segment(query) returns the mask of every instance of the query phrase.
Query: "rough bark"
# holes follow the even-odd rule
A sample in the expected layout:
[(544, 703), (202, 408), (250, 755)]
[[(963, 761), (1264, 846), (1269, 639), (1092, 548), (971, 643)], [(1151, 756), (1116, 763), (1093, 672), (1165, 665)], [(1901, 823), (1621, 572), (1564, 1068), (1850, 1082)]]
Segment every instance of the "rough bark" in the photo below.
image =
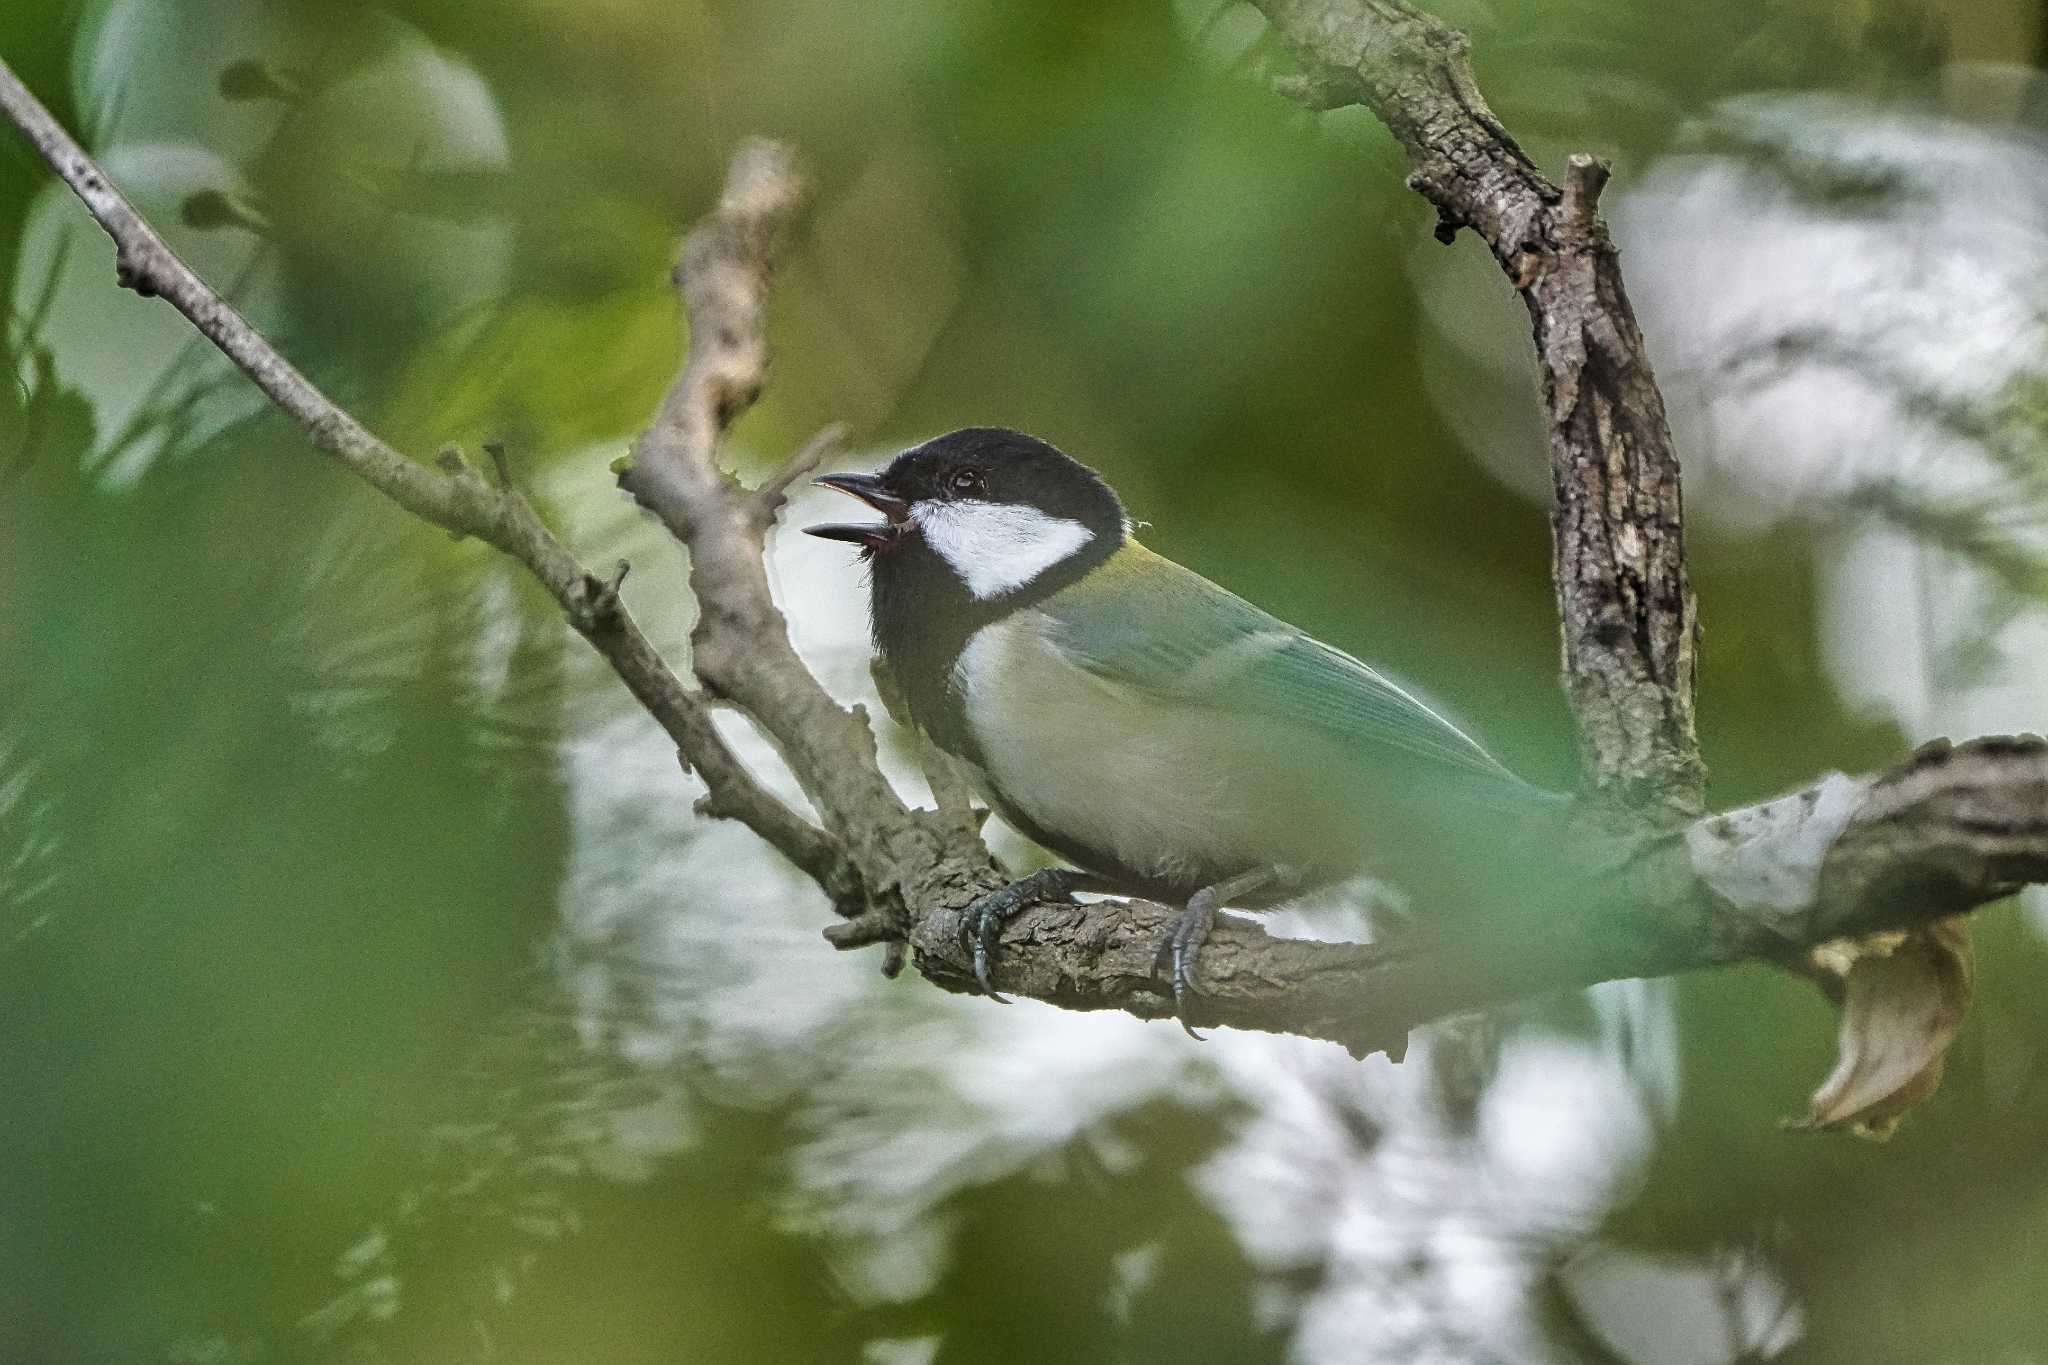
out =
[[(788, 149), (756, 140), (735, 154), (718, 208), (687, 235), (672, 275), (689, 326), (685, 360), (658, 412), (618, 470), (619, 483), (686, 545), (698, 618), (692, 633), (692, 669), (710, 695), (745, 712), (775, 743), (825, 825), (841, 886), (862, 894), (834, 896), (849, 923), (835, 927), (831, 939), (841, 946), (888, 942), (890, 975), (897, 971), (913, 910), (942, 888), (969, 895), (999, 881), (966, 812), (913, 810), (898, 798), (879, 768), (873, 731), (863, 708), (841, 706), (803, 665), (790, 644), (785, 618), (772, 599), (764, 559), (765, 541), (793, 481), (809, 473), (837, 444), (836, 430), (814, 439), (759, 489), (748, 490), (720, 467), (718, 451), (726, 429), (759, 398), (768, 364), (765, 324), (769, 287), (787, 222), (801, 204), (802, 186)], [(747, 811), (714, 793), (705, 811), (750, 822)]]
[[(1589, 155), (1571, 156), (1561, 188), (1542, 174), (1493, 115), (1471, 74), (1464, 37), (1402, 0), (1256, 0), (1302, 65), (1291, 93), (1320, 108), (1355, 102), (1368, 105), (1401, 145), (1411, 164), (1409, 183), (1437, 208), (1436, 236), (1448, 245), (1466, 227), (1482, 240), (1527, 305), (1544, 400), (1553, 486), (1553, 573), (1561, 628), (1563, 679), (1578, 725), (1593, 814), (1646, 833), (1698, 815), (1705, 805), (1705, 777), (1693, 720), (1699, 619), (1687, 576), (1679, 466), (1665, 412), (1598, 205), (1609, 168)], [(1793, 962), (1844, 1007), (1839, 1066), (1813, 1099), (1809, 1123), (1886, 1132), (1907, 1099), (1931, 1092), (1974, 987), (1972, 948), (1967, 924), (1934, 922), (1858, 941), (1832, 941)]]
[(1583, 768), (1594, 789), (1617, 807), (1669, 820), (1696, 815), (1704, 808), (1705, 775), (1694, 727), (1697, 610), (1687, 574), (1678, 463), (1662, 403), (1598, 205), (1609, 169), (1589, 155), (1571, 157), (1562, 188), (1544, 176), (1495, 118), (1471, 73), (1464, 36), (1399, 0), (1255, 0), (1305, 67), (1290, 91), (1316, 107), (1366, 104), (1400, 143), (1410, 162), (1409, 185), (1436, 206), (1438, 238), (1447, 244), (1465, 227), (1482, 239), (1529, 309), (1543, 388), (1553, 480), (1554, 578), (1563, 637), (1563, 674), (1581, 736)]

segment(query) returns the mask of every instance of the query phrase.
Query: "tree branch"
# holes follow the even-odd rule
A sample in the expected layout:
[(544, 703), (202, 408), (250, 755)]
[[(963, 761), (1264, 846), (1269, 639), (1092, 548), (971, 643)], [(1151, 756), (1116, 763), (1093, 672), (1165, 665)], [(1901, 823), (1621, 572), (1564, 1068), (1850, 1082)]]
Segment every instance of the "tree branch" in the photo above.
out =
[[(1562, 633), (1564, 682), (1579, 728), (1583, 769), (1609, 823), (1649, 834), (1696, 816), (1704, 808), (1705, 771), (1696, 740), (1694, 702), (1698, 624), (1685, 555), (1679, 466), (1663, 406), (1597, 202), (1609, 176), (1606, 164), (1583, 154), (1569, 158), (1562, 189), (1546, 178), (1495, 118), (1472, 76), (1465, 38), (1403, 0), (1256, 0), (1306, 69), (1292, 91), (1320, 109), (1350, 100), (1368, 105), (1402, 146), (1412, 168), (1408, 183), (1435, 204), (1438, 238), (1449, 245), (1460, 227), (1473, 229), (1521, 294), (1529, 312), (1545, 404), (1553, 487), (1553, 574)], [(1968, 926), (1929, 922), (1897, 935), (1821, 944), (1794, 963), (1844, 1005), (1840, 1063), (1813, 1099), (1808, 1123), (1885, 1132), (1905, 1106), (1932, 1091), (1974, 985)]]
[(179, 311), (278, 406), (300, 424), (314, 445), (410, 513), (458, 535), (476, 536), (522, 563), (556, 599), (573, 627), (603, 655), (640, 702), (664, 727), (719, 809), (742, 815), (756, 832), (842, 903), (856, 894), (835, 839), (798, 816), (757, 782), (719, 736), (703, 694), (687, 689), (653, 649), (617, 596), (616, 583), (593, 575), (547, 530), (528, 501), (506, 483), (495, 486), (452, 450), (443, 453), (438, 472), (395, 451), (319, 390), (179, 258), (4, 62), (0, 62), (0, 110), (85, 204), (116, 245), (118, 281), (143, 297), (161, 297)]
[[(1893, 771), (1857, 779), (1835, 774), (1777, 800), (1700, 819), (1654, 836), (1614, 838), (1606, 862), (1589, 870), (1562, 908), (1552, 899), (1527, 920), (1475, 923), (1452, 906), (1427, 907), (1413, 918), (1434, 926), (1383, 945), (1276, 939), (1250, 920), (1224, 915), (1202, 956), (1203, 995), (1194, 1002), (1192, 1021), (1332, 1039), (1359, 1053), (1399, 1047), (1410, 1029), (1444, 1016), (1611, 980), (1665, 975), (1746, 961), (1788, 963), (1840, 937), (1919, 929), (2048, 878), (2048, 743), (2030, 736), (1929, 746)], [(1076, 1009), (1114, 1008), (1151, 1018), (1172, 1014), (1153, 972), (1153, 955), (1174, 907), (1110, 901), (1035, 910), (1006, 933), (996, 976), (999, 989)], [(913, 937), (928, 974), (956, 989), (973, 989), (950, 915), (921, 919)]]
[(831, 940), (843, 947), (904, 940), (914, 910), (937, 894), (974, 896), (999, 880), (974, 826), (954, 814), (909, 809), (880, 770), (873, 733), (863, 708), (841, 706), (802, 663), (790, 643), (785, 619), (771, 596), (764, 560), (765, 539), (790, 483), (824, 458), (838, 439), (835, 428), (819, 434), (758, 490), (749, 491), (719, 466), (719, 445), (727, 428), (757, 399), (765, 382), (767, 293), (789, 220), (802, 202), (801, 186), (791, 153), (775, 143), (754, 140), (735, 154), (718, 208), (685, 237), (673, 275), (690, 334), (683, 363), (655, 418), (618, 471), (619, 483), (689, 549), (691, 587), (700, 612), (692, 634), (692, 668), (710, 694), (741, 709), (777, 746), (868, 895), (840, 905), (853, 924), (837, 926)]
[(1545, 177), (1495, 118), (1471, 74), (1465, 37), (1401, 0), (1256, 0), (1306, 69), (1290, 87), (1321, 109), (1352, 102), (1367, 104), (1401, 144), (1412, 168), (1409, 183), (1437, 207), (1437, 236), (1448, 244), (1461, 226), (1475, 231), (1523, 297), (1531, 317), (1544, 394), (1554, 486), (1554, 578), (1563, 633), (1563, 675), (1580, 731), (1583, 766), (1596, 792), (1637, 819), (1682, 820), (1703, 810), (1705, 774), (1695, 732), (1694, 703), (1697, 618), (1684, 551), (1679, 466), (1661, 400), (1597, 204), (1608, 168), (1588, 155), (1571, 157), (1562, 189)]

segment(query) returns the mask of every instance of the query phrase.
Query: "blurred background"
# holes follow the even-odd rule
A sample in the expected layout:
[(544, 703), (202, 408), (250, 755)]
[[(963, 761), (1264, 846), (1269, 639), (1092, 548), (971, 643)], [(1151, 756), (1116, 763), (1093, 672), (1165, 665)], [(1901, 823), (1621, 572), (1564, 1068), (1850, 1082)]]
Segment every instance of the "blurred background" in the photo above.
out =
[[(168, 310), (116, 290), (108, 245), (10, 132), (0, 148), (0, 1358), (19, 1361), (1045, 1362), (2024, 1362), (2048, 1359), (2048, 903), (1981, 915), (1982, 996), (1937, 1097), (1884, 1146), (1779, 1132), (1832, 1059), (1833, 1015), (1810, 988), (1760, 968), (1606, 988), (1500, 1019), (1478, 1068), (1467, 1025), (1431, 1030), (1399, 1067), (1313, 1043), (965, 1000), (826, 948), (824, 901), (739, 827), (701, 824), (665, 741), (532, 587), (483, 550), (411, 522), (324, 463)], [(1276, 55), (1247, 4), (563, 0), (18, 0), (0, 9), (0, 50), (192, 261), (334, 394), (407, 450), (494, 439), (586, 562), (633, 561), (626, 597), (678, 661), (691, 615), (675, 550), (616, 494), (605, 468), (658, 399), (679, 343), (665, 263), (747, 133), (797, 142), (816, 194), (775, 297), (776, 369), (732, 452), (752, 472), (837, 418), (865, 460), (970, 422), (1026, 427), (1103, 469), (1162, 551), (1420, 685), (1536, 781), (1572, 780), (1547, 571), (1546, 479), (1524, 312), (1474, 241), (1438, 247), (1390, 140), (1359, 110), (1312, 117), (1267, 93)], [(1702, 735), (1722, 805), (1892, 759), (1921, 738), (2048, 726), (2048, 90), (2039, 0), (1458, 0), (1493, 107), (1542, 163), (1585, 149), (1616, 159), (1607, 205), (1680, 440), (1703, 617)], [(772, 565), (801, 647), (842, 697), (868, 696), (862, 588), (846, 547), (780, 536)], [(1356, 915), (1337, 903), (1277, 916), (1289, 933), (1355, 933)]]

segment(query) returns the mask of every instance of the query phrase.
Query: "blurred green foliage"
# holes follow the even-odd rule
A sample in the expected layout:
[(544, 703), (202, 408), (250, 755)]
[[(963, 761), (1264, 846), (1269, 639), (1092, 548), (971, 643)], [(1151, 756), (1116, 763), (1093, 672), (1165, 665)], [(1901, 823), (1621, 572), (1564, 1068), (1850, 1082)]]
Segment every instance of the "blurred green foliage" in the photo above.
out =
[[(104, 242), (83, 234), (56, 264), (31, 237), (47, 177), (18, 144), (0, 138), (0, 257), (11, 296), (0, 397), (0, 1227), (0, 1358), (268, 1360), (353, 1351), (403, 1360), (855, 1360), (870, 1341), (938, 1339), (938, 1361), (1279, 1360), (1287, 1346), (1246, 1255), (1189, 1180), (1243, 1116), (1154, 1100), (1104, 1124), (1140, 1161), (1105, 1165), (1082, 1138), (939, 1201), (957, 1251), (927, 1292), (878, 1309), (843, 1286), (831, 1246), (782, 1209), (800, 1120), (689, 1061), (692, 1141), (626, 1183), (591, 1168), (586, 1149), (640, 1099), (557, 978), (547, 947), (576, 827), (561, 749), (579, 739), (562, 635), (543, 603), (482, 557), (375, 504), (267, 413), (205, 406), (235, 384), (203, 351), (129, 351), (139, 300), (86, 319), (76, 291), (113, 289)], [(758, 131), (802, 147), (816, 199), (776, 297), (772, 386), (740, 432), (739, 458), (764, 467), (829, 419), (877, 451), (968, 422), (1029, 428), (1103, 468), (1163, 551), (1430, 688), (1536, 780), (1568, 783), (1573, 745), (1557, 686), (1544, 518), (1461, 451), (1423, 395), (1417, 297), (1402, 264), (1429, 226), (1386, 137), (1359, 117), (1308, 118), (1265, 91), (1272, 54), (1235, 11), (1166, 0), (1049, 4), (443, 0), (26, 4), (0, 8), (0, 53), (74, 129), (166, 170), (157, 206), (184, 213), (180, 240), (242, 253), (252, 310), (305, 369), (406, 449), (503, 438), (533, 480), (592, 479), (653, 405), (673, 365), (678, 327), (664, 277), (677, 229), (712, 199), (733, 143)], [(1828, 1064), (1825, 1006), (1760, 968), (1682, 982), (1683, 1099), (1610, 1236), (1669, 1251), (1764, 1246), (1808, 1314), (1798, 1360), (2013, 1359), (2044, 1341), (2041, 1148), (2048, 1131), (2040, 940), (2002, 912), (1983, 919), (1984, 999), (1939, 1100), (1886, 1148), (1787, 1138), (1772, 1128)], [(1532, 0), (1442, 7), (1475, 35), (1480, 77), (1502, 119), (1539, 155), (1581, 146), (1616, 156), (1623, 184), (1717, 98), (1760, 89), (1832, 88), (1920, 98), (1944, 40), (1925, 12), (1809, 4)], [(1893, 756), (1900, 734), (1836, 702), (1819, 657), (1809, 528), (1701, 549), (1703, 733), (1722, 801)], [(156, 395), (132, 417), (65, 367), (96, 363)], [(905, 984), (860, 1006), (872, 1037), (928, 1003)], [(1159, 1262), (1120, 1299), (1120, 1265), (1155, 1245)], [(1559, 1326), (1557, 1359), (1597, 1358), (1594, 1338)]]

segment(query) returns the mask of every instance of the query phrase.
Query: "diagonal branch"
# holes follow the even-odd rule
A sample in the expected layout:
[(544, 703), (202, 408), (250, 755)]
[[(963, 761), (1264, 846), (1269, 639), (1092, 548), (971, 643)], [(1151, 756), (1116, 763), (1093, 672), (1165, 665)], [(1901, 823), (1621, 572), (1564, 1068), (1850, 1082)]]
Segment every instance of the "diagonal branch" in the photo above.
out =
[[(1562, 188), (1547, 179), (1494, 117), (1471, 74), (1465, 38), (1404, 0), (1256, 0), (1306, 68), (1295, 92), (1321, 109), (1350, 101), (1368, 104), (1401, 145), (1412, 167), (1408, 183), (1435, 204), (1438, 237), (1448, 245), (1462, 226), (1477, 234), (1521, 294), (1530, 316), (1545, 405), (1553, 486), (1553, 574), (1562, 633), (1564, 682), (1579, 727), (1583, 765), (1607, 823), (1651, 833), (1697, 815), (1704, 807), (1705, 773), (1695, 733), (1694, 700), (1699, 625), (1685, 557), (1679, 465), (1661, 399), (1598, 206), (1609, 168), (1588, 155), (1570, 157)], [(1917, 925), (1908, 935), (1832, 943), (1790, 964), (1814, 977), (1844, 1006), (1840, 1063), (1812, 1101), (1812, 1124), (1886, 1129), (1905, 1105), (1931, 1092), (1973, 989), (1973, 962), (1966, 924)]]
[(1588, 155), (1571, 157), (1563, 188), (1546, 178), (1495, 118), (1470, 71), (1465, 37), (1401, 0), (1255, 0), (1306, 68), (1290, 88), (1317, 107), (1367, 104), (1400, 143), (1411, 165), (1409, 184), (1436, 205), (1438, 238), (1449, 244), (1460, 227), (1475, 231), (1521, 293), (1531, 316), (1545, 402), (1554, 485), (1554, 577), (1563, 636), (1563, 666), (1588, 778), (1614, 808), (1674, 822), (1703, 810), (1705, 774), (1695, 733), (1694, 702), (1697, 617), (1685, 559), (1678, 464), (1663, 406), (1597, 204), (1608, 169)]
[[(710, 694), (742, 710), (777, 746), (868, 894), (864, 900), (840, 902), (852, 924), (837, 927), (840, 946), (903, 941), (911, 914), (935, 883), (969, 894), (994, 883), (993, 867), (973, 825), (955, 814), (909, 809), (879, 769), (875, 738), (863, 708), (841, 706), (798, 658), (771, 592), (764, 561), (765, 540), (791, 482), (826, 457), (838, 438), (832, 428), (812, 441), (758, 490), (749, 491), (720, 467), (719, 446), (727, 428), (758, 398), (765, 380), (767, 292), (789, 221), (802, 199), (792, 154), (776, 143), (753, 140), (735, 154), (718, 208), (686, 236), (673, 275), (690, 331), (683, 364), (657, 413), (618, 472), (620, 484), (690, 551), (690, 581), (700, 614), (692, 633), (692, 667)], [(901, 962), (894, 949), (885, 970)]]
[(4, 62), (0, 62), (0, 110), (79, 197), (116, 245), (119, 283), (143, 297), (161, 297), (179, 311), (278, 406), (299, 423), (315, 446), (410, 513), (458, 535), (474, 535), (522, 563), (553, 596), (570, 622), (607, 660), (644, 707), (664, 726), (685, 764), (705, 782), (714, 806), (743, 815), (758, 833), (837, 898), (850, 899), (854, 891), (835, 840), (797, 815), (759, 784), (718, 735), (705, 697), (683, 685), (647, 640), (617, 595), (617, 583), (591, 574), (547, 529), (526, 499), (510, 486), (492, 484), (456, 452), (443, 452), (438, 472), (396, 451), (325, 395), (179, 258)]

